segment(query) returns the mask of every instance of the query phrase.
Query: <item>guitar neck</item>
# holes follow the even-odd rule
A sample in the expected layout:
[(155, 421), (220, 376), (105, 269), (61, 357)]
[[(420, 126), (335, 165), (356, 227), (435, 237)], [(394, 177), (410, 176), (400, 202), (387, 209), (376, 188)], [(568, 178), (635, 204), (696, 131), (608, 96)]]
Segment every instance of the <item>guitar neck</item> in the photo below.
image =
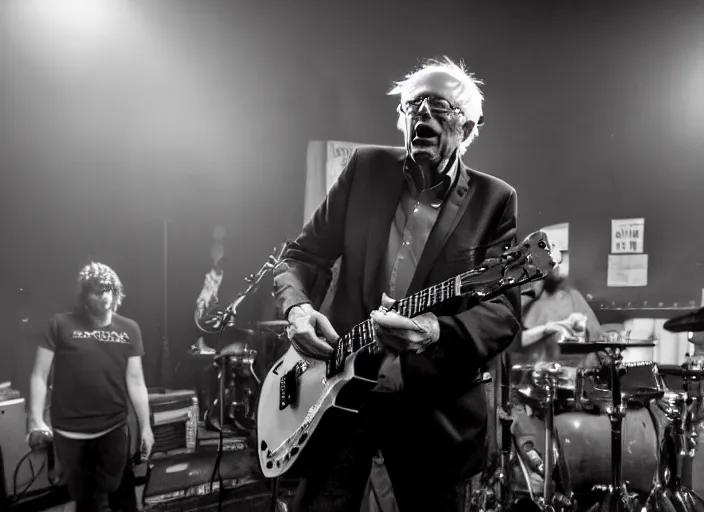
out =
[[(447, 280), (418, 292), (395, 303), (393, 310), (403, 316), (410, 318), (424, 313), (441, 303), (460, 295), (460, 281), (459, 276)], [(346, 334), (339, 339), (332, 358), (327, 362), (327, 372), (329, 376), (341, 371), (348, 356), (364, 349), (372, 353), (377, 353), (380, 349), (379, 345), (375, 338), (371, 318), (356, 325)]]

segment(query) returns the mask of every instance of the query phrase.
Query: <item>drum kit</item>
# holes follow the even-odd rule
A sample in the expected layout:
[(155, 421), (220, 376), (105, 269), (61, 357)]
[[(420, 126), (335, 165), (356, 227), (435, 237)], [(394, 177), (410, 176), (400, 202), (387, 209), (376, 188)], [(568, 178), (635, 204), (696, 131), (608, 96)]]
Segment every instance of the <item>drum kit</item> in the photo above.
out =
[[(698, 432), (704, 425), (704, 364), (688, 355), (683, 365), (660, 365), (650, 362), (625, 363), (621, 352), (629, 348), (655, 346), (652, 342), (633, 342), (625, 335), (611, 331), (594, 342), (563, 338), (558, 344), (562, 354), (599, 354), (599, 364), (593, 367), (566, 367), (552, 361), (508, 367), (508, 355), (504, 356), (498, 376), (501, 385), (496, 387), (498, 432), (496, 464), (482, 476), (479, 487), (472, 495), (472, 510), (500, 512), (504, 510), (618, 512), (704, 512), (704, 498), (689, 487), (691, 464), (697, 450)], [(704, 331), (704, 313), (703, 309), (667, 322), (665, 328), (673, 332)]]
[[(236, 300), (224, 309), (213, 307), (196, 312), (196, 324), (203, 333), (214, 335), (213, 338), (220, 346), (218, 350), (208, 346), (201, 337), (189, 350), (189, 355), (192, 359), (208, 363), (204, 370), (206, 374), (206, 383), (201, 386), (209, 389), (201, 390), (205, 395), (203, 416), (206, 428), (229, 435), (240, 436), (253, 435), (256, 421), (256, 406), (261, 380), (255, 367), (260, 351), (252, 347), (262, 348), (268, 338), (267, 333), (273, 333), (280, 339), (283, 335), (288, 322), (279, 320), (265, 321), (257, 321), (255, 329), (245, 329), (235, 325), (238, 306), (252, 294), (266, 274), (273, 269), (278, 262), (286, 245), (274, 252), (257, 272), (244, 279), (248, 284), (245, 291), (239, 294)], [(214, 380), (216, 383), (217, 393), (209, 393)]]

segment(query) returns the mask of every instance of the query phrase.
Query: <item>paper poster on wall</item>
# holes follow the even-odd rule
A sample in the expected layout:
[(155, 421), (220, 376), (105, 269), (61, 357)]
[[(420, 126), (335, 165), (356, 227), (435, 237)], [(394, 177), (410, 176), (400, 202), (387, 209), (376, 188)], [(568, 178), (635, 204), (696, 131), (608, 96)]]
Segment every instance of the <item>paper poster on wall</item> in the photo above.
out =
[(569, 276), (569, 223), (561, 223), (540, 228), (546, 234), (551, 245), (561, 252), (560, 256), (561, 260), (559, 264), (559, 271), (561, 276)]
[(643, 253), (644, 231), (644, 218), (636, 218), (634, 219), (612, 219), (611, 253)]
[(327, 141), (327, 147), (326, 170), (326, 194), (338, 178), (344, 168), (347, 164), (355, 148), (363, 144), (358, 143), (334, 141)]
[(607, 287), (638, 287), (647, 286), (648, 258), (648, 254), (609, 254), (608, 260)]

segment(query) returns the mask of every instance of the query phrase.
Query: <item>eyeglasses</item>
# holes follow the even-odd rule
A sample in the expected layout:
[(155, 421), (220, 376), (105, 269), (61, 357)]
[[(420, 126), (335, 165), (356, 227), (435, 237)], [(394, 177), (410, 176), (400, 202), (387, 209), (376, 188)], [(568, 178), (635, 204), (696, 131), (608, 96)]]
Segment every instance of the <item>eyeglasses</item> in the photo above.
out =
[(408, 115), (415, 115), (426, 105), (431, 114), (436, 115), (448, 115), (454, 113), (461, 113), (461, 109), (453, 106), (446, 100), (442, 98), (433, 96), (422, 96), (411, 101), (404, 102), (398, 106), (398, 112)]
[(92, 293), (97, 295), (101, 295), (106, 292), (116, 293), (116, 287), (113, 285), (105, 283), (96, 283), (94, 284), (92, 283), (87, 285), (85, 289), (88, 293)]

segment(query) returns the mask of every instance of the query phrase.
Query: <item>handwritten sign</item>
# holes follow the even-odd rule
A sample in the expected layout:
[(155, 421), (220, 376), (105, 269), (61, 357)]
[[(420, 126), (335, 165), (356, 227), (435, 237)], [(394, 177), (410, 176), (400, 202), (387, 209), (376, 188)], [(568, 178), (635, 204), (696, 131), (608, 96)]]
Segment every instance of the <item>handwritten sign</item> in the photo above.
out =
[(617, 254), (620, 253), (643, 253), (644, 247), (644, 218), (637, 218), (635, 219), (616, 219), (612, 220), (611, 253)]
[(608, 259), (607, 286), (612, 287), (638, 287), (647, 286), (648, 274), (648, 254), (609, 254)]
[(326, 175), (325, 179), (326, 187), (328, 193), (349, 161), (354, 151), (354, 149), (363, 144), (349, 142), (327, 141)]

